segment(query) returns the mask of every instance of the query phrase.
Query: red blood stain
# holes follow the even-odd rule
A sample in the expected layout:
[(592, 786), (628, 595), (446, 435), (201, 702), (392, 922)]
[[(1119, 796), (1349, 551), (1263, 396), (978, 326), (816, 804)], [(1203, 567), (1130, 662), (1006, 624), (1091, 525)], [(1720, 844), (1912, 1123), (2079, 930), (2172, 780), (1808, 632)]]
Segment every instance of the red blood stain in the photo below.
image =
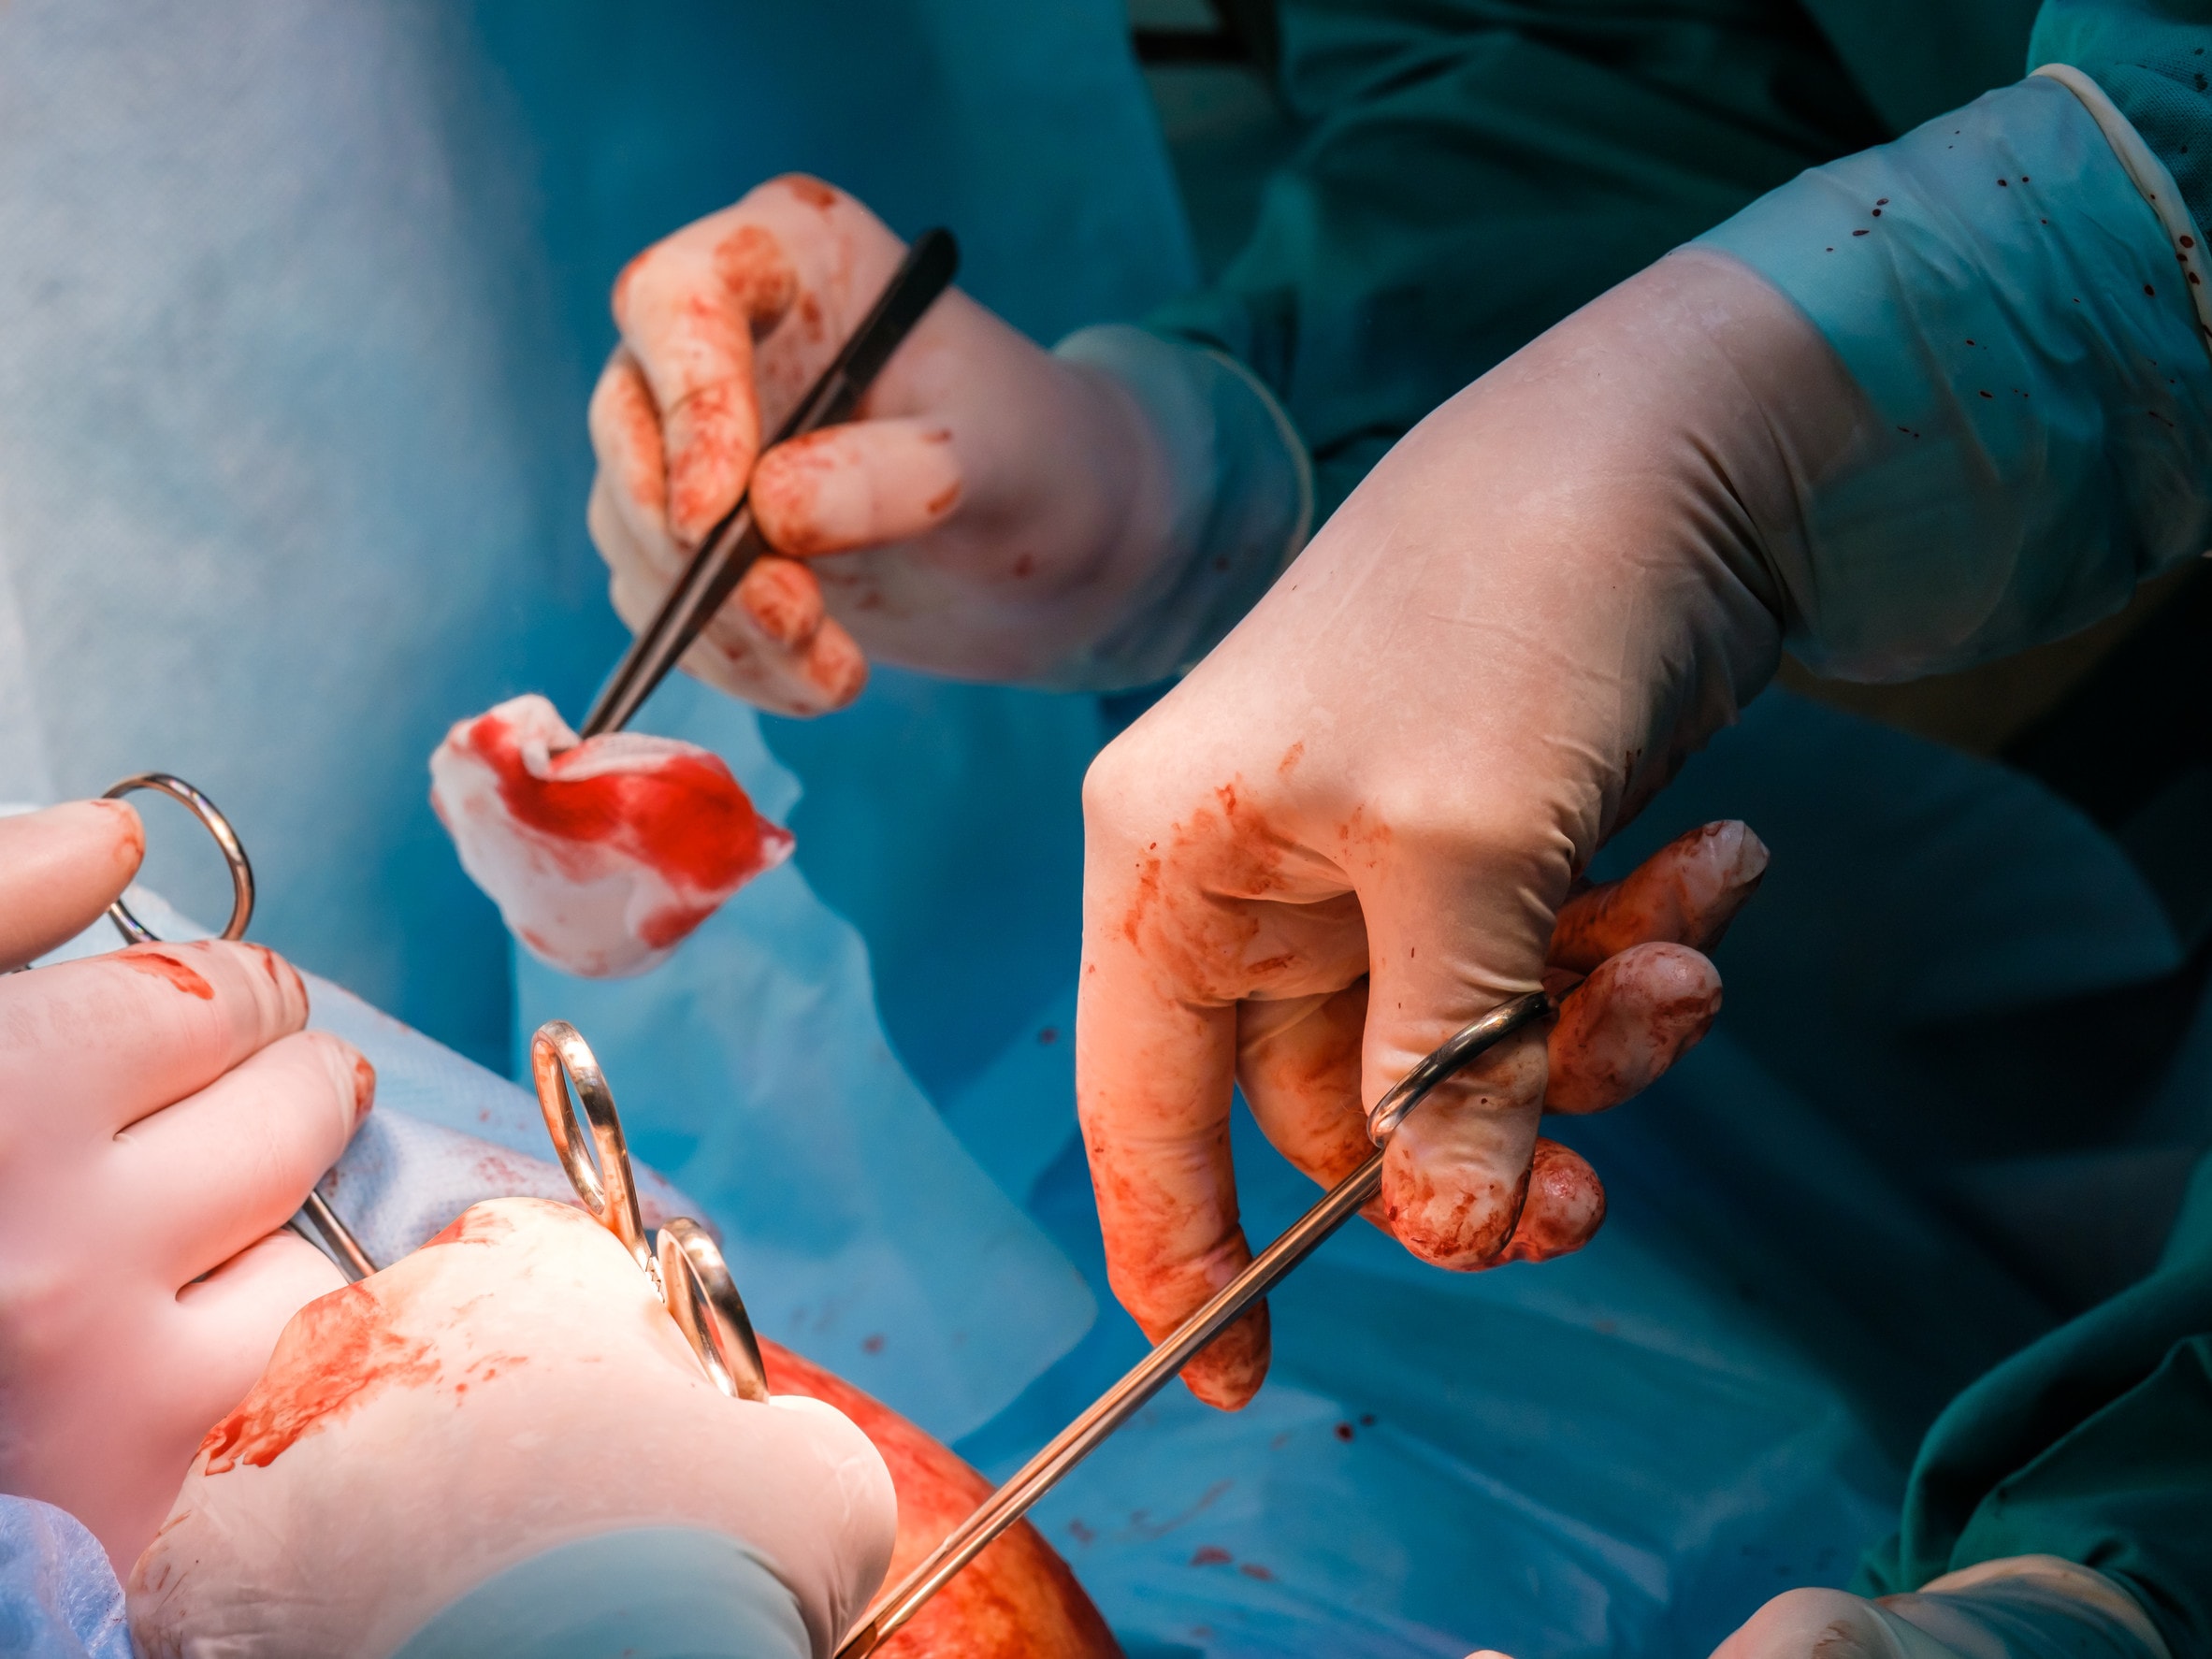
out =
[(665, 424), (668, 452), (668, 514), (672, 531), (687, 545), (693, 544), (733, 503), (752, 465), (758, 438), (758, 418), (749, 388), (723, 382), (701, 387), (677, 403)]
[(823, 525), (819, 520), (822, 485), (832, 475), (849, 464), (842, 430), (832, 427), (794, 439), (766, 453), (750, 484), (750, 498), (764, 535), (782, 552), (797, 558), (834, 551), (842, 527)]
[(353, 1069), (356, 1122), (368, 1113), (374, 1100), (377, 1083), (377, 1075), (374, 1066), (367, 1058), (356, 1053), (353, 1061)]
[(885, 1337), (880, 1334), (872, 1334), (863, 1338), (860, 1346), (863, 1352), (872, 1355), (881, 1353), (885, 1345)]
[(1278, 774), (1286, 775), (1296, 768), (1303, 757), (1305, 750), (1305, 743), (1301, 740), (1294, 743), (1286, 750), (1278, 765)]
[(781, 181), (792, 195), (806, 205), (821, 209), (827, 209), (835, 206), (839, 199), (838, 194), (833, 188), (812, 177), (800, 174), (792, 174), (785, 177)]
[(206, 1435), (201, 1446), (207, 1476), (223, 1475), (240, 1464), (267, 1467), (304, 1436), (384, 1388), (426, 1386), (437, 1380), (440, 1368), (427, 1341), (406, 1340), (389, 1328), (389, 1311), (366, 1281), (317, 1299), (296, 1315), (270, 1363), (245, 1401)]
[(515, 1232), (514, 1220), (503, 1213), (482, 1205), (472, 1206), (428, 1241), (423, 1248), (426, 1249), (442, 1246), (474, 1244), (488, 1245), (508, 1237)]
[[(1121, 1651), (1064, 1563), (1026, 1521), (1008, 1531), (941, 1591), (906, 1627), (878, 1650), (889, 1659), (1028, 1659), (1046, 1653), (1060, 1659), (1118, 1659)], [(896, 1582), (990, 1493), (990, 1483), (924, 1433), (863, 1392), (769, 1340), (760, 1343), (771, 1391), (804, 1394), (837, 1407), (860, 1427), (884, 1457), (898, 1495), (898, 1530), (886, 1582)]]
[(696, 905), (672, 902), (653, 912), (639, 922), (637, 930), (641, 942), (655, 950), (667, 948), (682, 941), (719, 907), (716, 904)]
[(1096, 1536), (1095, 1530), (1079, 1518), (1070, 1519), (1066, 1529), (1072, 1536), (1081, 1543), (1088, 1544), (1094, 1541)]
[(1032, 554), (1024, 553), (1018, 556), (1011, 569), (1011, 575), (1017, 579), (1025, 579), (1034, 574), (1036, 561)]
[(177, 989), (202, 1000), (212, 1001), (216, 992), (209, 980), (178, 958), (158, 950), (136, 945), (119, 953), (117, 959), (125, 968), (164, 980)]
[(798, 316), (809, 341), (819, 341), (826, 334), (825, 319), (821, 305), (815, 296), (810, 293), (801, 298)]
[(1253, 1563), (1245, 1563), (1238, 1565), (1239, 1573), (1250, 1578), (1265, 1581), (1270, 1581), (1275, 1578), (1270, 1569), (1259, 1564)]
[(716, 245), (713, 256), (716, 272), (730, 300), (759, 333), (790, 308), (797, 289), (797, 276), (778, 239), (761, 226), (749, 224), (739, 226)]
[(1228, 1564), (1234, 1559), (1229, 1551), (1218, 1546), (1207, 1545), (1199, 1547), (1193, 1553), (1189, 1564), (1193, 1566), (1204, 1566)]
[[(961, 484), (956, 481), (924, 503), (925, 513), (932, 518), (943, 517), (958, 500), (961, 492)], [(1018, 569), (1018, 574), (1027, 574)]]
[(771, 642), (788, 647), (803, 646), (819, 629), (825, 613), (820, 590), (811, 574), (789, 559), (761, 558), (746, 572), (736, 592), (745, 613)]
[(1058, 1041), (1059, 1033), (1057, 1028), (1048, 1026), (1040, 1029), (1037, 1035), (1037, 1041), (1042, 1046), (1050, 1046)]
[(458, 746), (481, 757), (496, 775), (501, 801), (516, 822), (559, 841), (613, 846), (658, 872), (672, 885), (715, 893), (727, 892), (766, 867), (790, 843), (788, 832), (761, 819), (724, 762), (707, 753), (671, 756), (645, 770), (569, 777), (591, 745), (585, 743), (553, 756), (544, 779), (532, 774), (525, 765), (519, 745), (504, 717), (490, 713), (470, 724)]

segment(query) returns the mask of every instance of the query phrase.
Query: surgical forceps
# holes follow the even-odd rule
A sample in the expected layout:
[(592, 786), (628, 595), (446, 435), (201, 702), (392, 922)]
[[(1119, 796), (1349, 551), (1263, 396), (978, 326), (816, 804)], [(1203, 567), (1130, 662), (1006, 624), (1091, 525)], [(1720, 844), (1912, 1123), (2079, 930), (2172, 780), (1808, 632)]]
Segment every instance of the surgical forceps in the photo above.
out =
[[(743, 576), (770, 549), (754, 524), (747, 493), (713, 527), (648, 625), (638, 633), (586, 716), (579, 734), (585, 740), (624, 728), (733, 592)], [(956, 274), (960, 254), (953, 235), (940, 227), (921, 232), (871, 310), (762, 450), (847, 419), (879, 371)]]
[[(231, 877), (234, 896), (231, 916), (217, 938), (233, 942), (242, 938), (251, 920), (255, 903), (255, 885), (250, 860), (232, 825), (212, 801), (192, 784), (166, 772), (144, 772), (123, 779), (104, 792), (103, 799), (119, 799), (141, 789), (161, 793), (187, 807), (208, 830), (224, 856)], [(299, 1213), (287, 1224), (311, 1243), (316, 1242), (302, 1224), (302, 1216), (320, 1233), (350, 1279), (357, 1281), (376, 1272), (376, 1265), (319, 1191), (311, 1189)], [(137, 917), (119, 896), (106, 913), (128, 946), (162, 942)]]
[(1496, 1044), (1552, 1010), (1550, 998), (1539, 991), (1507, 1003), (1462, 1029), (1410, 1070), (1366, 1114), (1373, 1152), (1218, 1292), (1000, 1487), (892, 1589), (878, 1598), (871, 1611), (837, 1649), (833, 1659), (863, 1659), (909, 1621), (939, 1589), (1024, 1514), (1026, 1510), (1182, 1369), (1184, 1365), (1357, 1212), (1381, 1188), (1384, 1147), (1398, 1124), (1429, 1092)]
[[(611, 1090), (589, 1046), (571, 1024), (556, 1019), (542, 1026), (532, 1037), (531, 1066), (538, 1099), (557, 1156), (585, 1209), (622, 1243), (650, 1282), (712, 1380), (724, 1395), (760, 1403), (769, 1399), (763, 1363), (748, 1316), (717, 1245), (706, 1229), (687, 1217), (667, 1221), (648, 1248), (625, 1136)], [(588, 1139), (575, 1114), (579, 1100), (588, 1125)]]

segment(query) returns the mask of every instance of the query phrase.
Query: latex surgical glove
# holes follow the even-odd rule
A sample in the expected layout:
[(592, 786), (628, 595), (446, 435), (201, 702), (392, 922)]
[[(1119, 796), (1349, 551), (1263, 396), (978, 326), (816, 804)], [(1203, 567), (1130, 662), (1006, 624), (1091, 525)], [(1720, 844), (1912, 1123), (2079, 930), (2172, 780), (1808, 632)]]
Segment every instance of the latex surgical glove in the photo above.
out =
[[(329, 1260), (282, 1226), (343, 1148), (371, 1100), (375, 1074), (348, 1044), (303, 1029), (309, 1005), (299, 976), (279, 957), (250, 944), (208, 943), (140, 946), (0, 978), (0, 1489), (67, 1508), (93, 1531), (121, 1569), (152, 1537), (209, 1426), (246, 1394), (295, 1309), (343, 1281)], [(0, 959), (12, 966), (88, 927), (135, 873), (143, 842), (136, 813), (121, 802), (82, 802), (0, 821)]]
[(1715, 1651), (1714, 1659), (2168, 1659), (2169, 1650), (2140, 1603), (2111, 1579), (2090, 1568), (2052, 1556), (2034, 1555), (1991, 1561), (1936, 1579), (1917, 1592), (1868, 1600), (1838, 1590), (1799, 1589), (1774, 1597)]
[[(1463, 1270), (1576, 1249), (1603, 1217), (1599, 1185), (1580, 1158), (1538, 1138), (1544, 1109), (1596, 1110), (1635, 1093), (1700, 1035), (1719, 1004), (1718, 976), (1700, 954), (1757, 879), (1765, 852), (1742, 826), (1720, 826), (1661, 853), (1629, 890), (1681, 892), (1663, 906), (1569, 892), (1599, 845), (1773, 670), (1782, 628), (1755, 549), (1788, 516), (1795, 469), (1852, 407), (1821, 339), (1779, 295), (1729, 258), (1692, 251), (1672, 256), (1558, 326), (1437, 411), (1390, 454), (1228, 640), (1100, 756), (1086, 781), (1085, 929), (1077, 1032), (1078, 1099), (1115, 1291), (1150, 1336), (1162, 1336), (1249, 1262), (1227, 1147), (1233, 1080), (1275, 1146), (1320, 1182), (1334, 1181), (1368, 1151), (1363, 1112), (1422, 1057), (1489, 1008), (1571, 972), (1590, 974), (1555, 1027), (1510, 1039), (1407, 1117), (1388, 1144), (1376, 1218), (1424, 1261)], [(1256, 1311), (1183, 1373), (1202, 1399), (1241, 1405), (1265, 1375), (1268, 1329)]]
[(134, 1638), (152, 1659), (188, 1654), (372, 1656), (436, 1653), (826, 1655), (876, 1588), (892, 1548), (896, 1498), (882, 1458), (846, 1417), (814, 1399), (732, 1400), (717, 1392), (624, 1247), (580, 1210), (520, 1197), (478, 1205), (422, 1250), (301, 1310), (251, 1395), (207, 1436), (162, 1531), (127, 1580)]
[(865, 656), (958, 678), (1094, 686), (1155, 681), (1195, 659), (1263, 590), (1302, 539), (1310, 494), (1303, 454), (1269, 396), (1229, 359), (1125, 327), (1086, 331), (1048, 353), (956, 289), (940, 297), (879, 375), (853, 420), (760, 454), (760, 447), (875, 301), (903, 256), (903, 243), (859, 201), (816, 180), (791, 175), (649, 247), (620, 275), (612, 304), (622, 339), (593, 396), (589, 424), (600, 468), (587, 513), (623, 619), (641, 627), (699, 541), (749, 484), (756, 523), (778, 555), (757, 562), (683, 665), (708, 684), (781, 714), (814, 714), (848, 703), (865, 682)]
[(656, 966), (745, 883), (789, 856), (790, 833), (762, 819), (718, 756), (679, 740), (619, 731), (582, 742), (544, 697), (519, 697), (454, 727), (431, 758), (432, 803), (470, 875), (499, 905), (509, 929), (540, 959), (572, 974), (595, 977), (632, 975)]

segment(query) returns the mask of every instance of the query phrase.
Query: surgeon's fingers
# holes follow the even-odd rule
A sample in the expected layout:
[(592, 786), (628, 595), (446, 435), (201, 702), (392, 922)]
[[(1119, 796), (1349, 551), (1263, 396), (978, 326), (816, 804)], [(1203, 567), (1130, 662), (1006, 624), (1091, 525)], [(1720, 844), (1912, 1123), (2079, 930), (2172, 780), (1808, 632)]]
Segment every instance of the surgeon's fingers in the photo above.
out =
[(169, 1334), (178, 1363), (175, 1387), (165, 1396), (163, 1409), (175, 1411), (186, 1432), (196, 1438), (233, 1408), (251, 1391), (269, 1361), (287, 1323), (301, 1306), (347, 1286), (346, 1277), (328, 1257), (289, 1229), (269, 1232), (177, 1292)]
[(609, 566), (628, 566), (640, 574), (648, 573), (661, 585), (672, 583), (683, 567), (684, 556), (672, 541), (666, 519), (667, 475), (660, 417), (642, 369), (627, 347), (617, 347), (602, 371), (588, 406), (587, 424), (599, 469), (586, 511), (587, 527)]
[(1643, 1090), (1705, 1035), (1722, 1007), (1722, 984), (1716, 968), (1703, 954), (1683, 945), (1655, 943), (1636, 945), (1604, 960), (1561, 1004), (1559, 1017), (1548, 1038), (1550, 1067), (1544, 1104), (1554, 1112), (1584, 1113), (1607, 1110)]
[(273, 1043), (200, 1091), (136, 1123), (116, 1137), (110, 1189), (117, 1205), (116, 1223), (142, 1238), (148, 1258), (166, 1265), (173, 1282), (181, 1285), (210, 1270), (285, 1221), (340, 1155), (374, 1096), (375, 1070), (353, 1046), (327, 1033), (305, 1031)]
[[(772, 556), (758, 560), (731, 597), (680, 661), (684, 670), (701, 681), (766, 711), (808, 718), (848, 705), (866, 685), (866, 656), (841, 624), (826, 615), (814, 574), (794, 561)], [(616, 565), (609, 589), (614, 610), (634, 631), (646, 626), (659, 601), (660, 591)]]
[[(309, 1010), (305, 987), (288, 962), (259, 945), (206, 941), (144, 945), (0, 979), (0, 1136), (20, 1126), (8, 1122), (8, 1101), (45, 1097), (94, 1132), (109, 1133), (202, 1089), (249, 1056), (303, 1026)], [(70, 1089), (56, 1103), (50, 1076), (56, 1053), (69, 1056)]]
[(1542, 1033), (1531, 1031), (1511, 1036), (1436, 1089), (1400, 1121), (1385, 1150), (1381, 1196), (1391, 1231), (1412, 1253), (1435, 1264), (1462, 1271), (1491, 1264), (1504, 1249), (1522, 1216), (1544, 1082), (1545, 1052)]
[(1603, 1188), (1596, 1173), (1578, 1152), (1540, 1136), (1534, 1144), (1525, 1200), (1512, 1233), (1505, 1248), (1486, 1265), (1546, 1261), (1581, 1249), (1601, 1227), (1607, 1208)]
[[(1365, 977), (1345, 990), (1284, 1001), (1245, 1002), (1238, 1006), (1237, 1081), (1254, 1118), (1271, 1144), (1296, 1168), (1322, 1186), (1331, 1187), (1352, 1173), (1374, 1150), (1359, 1099), (1362, 1041), (1368, 1003), (1368, 983)], [(1379, 1197), (1362, 1211), (1371, 1222), (1388, 1227)]]
[(36, 812), (0, 817), (0, 971), (21, 966), (76, 936), (94, 922), (123, 891), (137, 871), (144, 850), (143, 830), (137, 812), (124, 801), (94, 800), (71, 802)]
[(665, 515), (678, 542), (690, 548), (736, 502), (759, 448), (760, 413), (754, 385), (755, 339), (778, 322), (798, 295), (798, 270), (777, 235), (736, 209), (687, 226), (641, 253), (618, 277), (612, 298), (615, 323), (651, 390), (662, 429), (666, 464)]
[(1757, 888), (1770, 858), (1768, 848), (1746, 824), (1733, 820), (1711, 823), (1679, 837), (1655, 853), (1626, 877), (1575, 895), (1561, 907), (1553, 930), (1547, 962), (1554, 967), (1587, 974), (1604, 959), (1637, 944), (1662, 940), (1709, 951), (1719, 943), (1732, 919)]
[(831, 426), (772, 448), (761, 456), (751, 481), (751, 504), (766, 540), (782, 552), (799, 557), (851, 551), (909, 540), (936, 527), (954, 511), (961, 496), (962, 474), (951, 430), (942, 420), (898, 418)]
[[(1106, 828), (1120, 821), (1098, 801), (1099, 771), (1095, 765), (1085, 793), (1087, 824), (1084, 948), (1077, 1026), (1077, 1101), (1113, 1290), (1150, 1339), (1157, 1341), (1250, 1262), (1251, 1253), (1240, 1224), (1228, 1139), (1236, 1015), (1233, 1003), (1188, 1002), (1147, 958), (1142, 946), (1184, 928), (1156, 914), (1162, 902), (1160, 862)], [(1269, 1351), (1265, 1306), (1251, 1310), (1185, 1367), (1184, 1381), (1203, 1401), (1228, 1409), (1246, 1403), (1264, 1379)]]

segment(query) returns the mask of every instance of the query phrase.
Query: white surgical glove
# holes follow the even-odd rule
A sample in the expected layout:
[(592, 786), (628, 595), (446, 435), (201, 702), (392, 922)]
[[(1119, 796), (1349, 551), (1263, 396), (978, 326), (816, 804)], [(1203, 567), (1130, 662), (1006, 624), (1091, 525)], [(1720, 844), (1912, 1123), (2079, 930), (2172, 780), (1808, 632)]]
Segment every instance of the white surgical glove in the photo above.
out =
[(1983, 1563), (1933, 1580), (1916, 1593), (1869, 1600), (1836, 1590), (1800, 1589), (1776, 1596), (1716, 1650), (1713, 1659), (2170, 1659), (2167, 1647), (2139, 1603), (2112, 1580), (2088, 1567), (2051, 1556), (2032, 1555)]
[[(717, 1392), (625, 1248), (578, 1209), (520, 1197), (478, 1205), (422, 1250), (299, 1311), (253, 1393), (209, 1434), (161, 1532), (127, 1580), (134, 1638), (152, 1659), (200, 1654), (382, 1658), (422, 1637), (414, 1652), (493, 1652), (485, 1627), (514, 1624), (517, 1602), (556, 1627), (534, 1652), (725, 1652), (722, 1647), (666, 1645), (670, 1625), (758, 1628), (769, 1652), (827, 1654), (877, 1587), (891, 1550), (897, 1507), (884, 1461), (850, 1420), (814, 1399), (733, 1400)], [(620, 1569), (594, 1606), (610, 1551)], [(643, 1579), (656, 1562), (672, 1565), (664, 1580)], [(730, 1606), (710, 1605), (728, 1579)]]
[[(308, 996), (290, 965), (257, 945), (209, 943), (145, 945), (0, 978), (0, 1489), (70, 1509), (97, 1537), (121, 1570), (151, 1539), (208, 1427), (245, 1395), (294, 1310), (343, 1281), (327, 1258), (283, 1227), (369, 1110), (375, 1075), (361, 1055), (336, 1037), (304, 1031)], [(0, 820), (0, 967), (18, 965), (88, 927), (135, 873), (143, 844), (137, 815), (123, 802), (89, 801)]]
[[(1387, 1147), (1379, 1215), (1414, 1254), (1455, 1269), (1572, 1250), (1594, 1232), (1603, 1203), (1586, 1164), (1537, 1138), (1544, 1107), (1592, 1110), (1634, 1093), (1701, 1033), (1718, 1003), (1718, 976), (1699, 954), (1764, 866), (1764, 850), (1737, 825), (1670, 849), (1697, 896), (1659, 908), (1616, 902), (1601, 948), (1565, 902), (1596, 850), (1772, 671), (1782, 631), (1757, 548), (1791, 532), (1796, 482), (1854, 417), (1851, 392), (1822, 339), (1784, 297), (1731, 258), (1693, 250), (1671, 256), (1563, 323), (1428, 417), (1374, 470), (1257, 607), (1203, 663), (1101, 755), (1086, 781), (1085, 930), (1077, 1051), (1079, 1104), (1116, 1294), (1156, 1339), (1248, 1262), (1226, 1134), (1233, 1080), (1277, 1147), (1321, 1181), (1341, 1176), (1366, 1149), (1362, 1111), (1455, 1030), (1563, 968), (1595, 974), (1554, 1031), (1511, 1038), (1405, 1118)], [(1230, 1331), (1183, 1374), (1203, 1399), (1237, 1406), (1260, 1384), (1268, 1348), (1264, 1314)], [(1585, 1028), (1629, 1045), (1638, 1063), (1615, 1067), (1569, 1050)], [(1301, 1063), (1268, 1063), (1287, 1027)]]
[(1310, 491), (1303, 454), (1271, 397), (1228, 359), (1129, 328), (1089, 329), (1047, 353), (955, 288), (937, 301), (875, 381), (854, 419), (760, 454), (759, 449), (870, 308), (903, 257), (902, 242), (858, 201), (819, 181), (795, 175), (772, 181), (646, 250), (620, 275), (612, 300), (622, 340), (595, 391), (589, 423), (600, 467), (587, 514), (624, 620), (640, 627), (699, 542), (750, 483), (756, 522), (772, 546), (684, 661), (685, 669), (727, 692), (783, 714), (813, 714), (848, 703), (865, 681), (864, 655), (958, 678), (1099, 687), (1156, 680), (1193, 661), (1264, 589), (1302, 538)]

